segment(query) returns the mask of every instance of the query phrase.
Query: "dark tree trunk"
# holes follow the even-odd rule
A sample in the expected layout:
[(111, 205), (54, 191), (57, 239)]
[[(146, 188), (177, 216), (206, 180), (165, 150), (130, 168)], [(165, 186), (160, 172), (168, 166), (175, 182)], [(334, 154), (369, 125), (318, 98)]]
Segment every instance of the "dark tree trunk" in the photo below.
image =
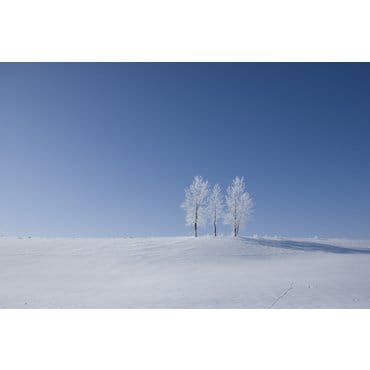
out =
[(216, 238), (217, 234), (216, 221), (214, 221), (214, 235)]
[(236, 219), (237, 221), (236, 208), (236, 200), (234, 203), (234, 237), (238, 236), (237, 235), (237, 228), (236, 224), (237, 226)]
[(198, 207), (196, 207), (195, 212), (195, 217), (194, 230), (194, 234), (196, 238), (198, 235), (198, 229), (197, 231), (198, 225)]

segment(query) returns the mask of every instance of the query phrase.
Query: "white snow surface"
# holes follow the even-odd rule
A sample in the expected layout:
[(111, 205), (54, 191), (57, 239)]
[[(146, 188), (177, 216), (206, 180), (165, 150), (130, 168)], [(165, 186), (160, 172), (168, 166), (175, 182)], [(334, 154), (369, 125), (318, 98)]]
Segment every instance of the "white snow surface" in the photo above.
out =
[(370, 241), (360, 241), (337, 239), (258, 238), (206, 237), (124, 238), (97, 239), (75, 238), (16, 238), (0, 237), (0, 308), (313, 308), (370, 308)]

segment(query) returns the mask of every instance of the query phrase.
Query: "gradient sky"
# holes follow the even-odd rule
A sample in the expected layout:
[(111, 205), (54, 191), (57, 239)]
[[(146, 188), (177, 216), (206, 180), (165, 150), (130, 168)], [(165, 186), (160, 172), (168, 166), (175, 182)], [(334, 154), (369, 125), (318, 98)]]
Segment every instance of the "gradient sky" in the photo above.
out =
[[(219, 182), (224, 189), (236, 175), (245, 177), (248, 189), (255, 201), (255, 215), (243, 234), (370, 238), (370, 64), (275, 63), (245, 64), (219, 63), (96, 64), (0, 63), (0, 233), (8, 235), (59, 236), (136, 236), (189, 235), (193, 231), (184, 225), (184, 211), (180, 208), (184, 189), (198, 173), (212, 183)], [(209, 233), (211, 229), (202, 229), (200, 234)], [(229, 233), (229, 228), (223, 227), (223, 233)]]

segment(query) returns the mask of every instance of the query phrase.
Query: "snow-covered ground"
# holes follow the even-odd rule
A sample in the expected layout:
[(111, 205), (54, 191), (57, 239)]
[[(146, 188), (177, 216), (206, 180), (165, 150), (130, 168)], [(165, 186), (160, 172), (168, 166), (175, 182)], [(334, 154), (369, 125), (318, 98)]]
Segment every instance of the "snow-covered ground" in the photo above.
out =
[(218, 237), (134, 238), (99, 239), (55, 238), (14, 238), (0, 237), (0, 308), (370, 308), (370, 241), (326, 239), (245, 238)]

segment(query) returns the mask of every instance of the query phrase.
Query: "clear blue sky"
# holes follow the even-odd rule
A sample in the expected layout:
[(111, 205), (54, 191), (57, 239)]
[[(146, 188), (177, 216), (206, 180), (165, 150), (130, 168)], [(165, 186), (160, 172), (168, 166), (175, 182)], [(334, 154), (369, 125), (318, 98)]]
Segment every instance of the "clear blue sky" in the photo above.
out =
[(226, 187), (235, 175), (244, 176), (255, 203), (254, 218), (243, 234), (274, 234), (290, 236), (328, 236), (370, 238), (370, 64), (305, 64), (222, 64), (165, 63), (151, 64), (2, 64), (0, 68), (0, 162), (1, 168), (0, 195), (0, 233), (11, 235), (57, 236), (121, 236), (188, 235), (192, 231), (184, 225), (184, 212), (179, 206), (183, 199), (183, 190), (197, 174)]

